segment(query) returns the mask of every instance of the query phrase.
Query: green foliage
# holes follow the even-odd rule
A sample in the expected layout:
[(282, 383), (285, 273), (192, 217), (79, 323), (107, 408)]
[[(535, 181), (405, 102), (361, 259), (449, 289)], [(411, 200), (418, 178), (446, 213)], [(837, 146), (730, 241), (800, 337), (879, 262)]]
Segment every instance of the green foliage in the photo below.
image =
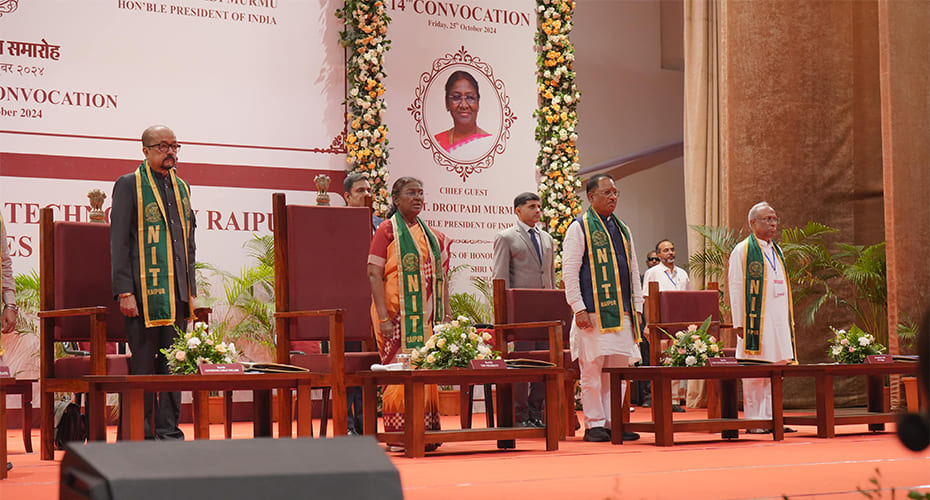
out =
[(830, 247), (825, 241), (825, 236), (838, 232), (834, 228), (810, 221), (804, 228), (787, 228), (783, 230), (781, 244), (788, 266), (788, 271), (792, 284), (793, 297), (796, 304), (803, 304), (809, 300), (800, 318), (808, 325), (813, 324), (818, 314), (826, 304), (849, 310), (856, 316), (856, 324), (862, 325), (862, 329), (872, 334), (880, 344), (887, 344), (887, 284), (885, 246), (884, 242), (869, 246), (838, 243)]
[(715, 280), (722, 281), (726, 276), (726, 268), (729, 256), (736, 244), (743, 239), (742, 232), (737, 230), (724, 227), (693, 225), (689, 227), (699, 233), (704, 239), (704, 249), (693, 254), (689, 260), (689, 273), (692, 277), (705, 278), (711, 281)]
[(40, 304), (40, 278), (38, 272), (34, 270), (28, 273), (14, 275), (16, 303), (18, 307), (17, 329), (20, 334), (38, 335), (38, 325), (37, 314)]
[(271, 235), (255, 236), (244, 244), (248, 257), (255, 261), (254, 266), (244, 265), (236, 276), (206, 263), (198, 263), (198, 268), (210, 272), (222, 278), (224, 290), (220, 297), (211, 295), (209, 287), (205, 287), (204, 305), (211, 307), (218, 306), (226, 306), (222, 316), (211, 318), (211, 330), (222, 339), (227, 339), (236, 342), (247, 340), (263, 346), (271, 353), (275, 347), (274, 296), (274, 243)]
[[(471, 276), (470, 285), (476, 289), (477, 293), (462, 292), (450, 293), (449, 301), (450, 307), (450, 316), (455, 317), (463, 316), (473, 323), (493, 324), (493, 292), (491, 280), (480, 276)], [(454, 267), (449, 273), (447, 279), (451, 282), (454, 275), (465, 268), (471, 268), (466, 264)]]

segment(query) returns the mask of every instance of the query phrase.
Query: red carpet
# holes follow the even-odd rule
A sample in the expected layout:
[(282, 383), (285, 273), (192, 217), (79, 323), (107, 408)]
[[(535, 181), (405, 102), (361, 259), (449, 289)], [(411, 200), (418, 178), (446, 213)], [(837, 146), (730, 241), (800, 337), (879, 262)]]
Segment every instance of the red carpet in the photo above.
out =
[[(520, 498), (549, 499), (655, 499), (678, 498), (713, 499), (835, 499), (861, 499), (866, 497), (856, 489), (874, 490), (871, 480), (879, 470), (881, 493), (871, 498), (905, 499), (909, 490), (930, 493), (930, 452), (912, 453), (899, 444), (891, 425), (886, 433), (869, 433), (865, 426), (839, 426), (837, 439), (818, 439), (814, 427), (802, 427), (778, 444), (765, 435), (742, 435), (737, 441), (721, 441), (718, 434), (694, 433), (677, 434), (675, 447), (654, 447), (652, 434), (644, 434), (640, 441), (618, 445), (582, 442), (580, 435), (560, 444), (560, 451), (547, 453), (542, 439), (518, 441), (516, 450), (496, 451), (493, 442), (447, 443), (423, 459), (409, 459), (390, 454), (401, 475), (406, 499), (434, 500)], [(25, 455), (20, 430), (10, 430), (7, 438), (14, 467), (8, 480), (0, 481), (0, 500), (32, 500), (57, 499), (59, 462), (63, 452), (57, 452), (55, 462), (41, 462), (37, 453)], [(235, 423), (235, 438), (251, 437), (251, 423)], [(457, 426), (457, 417), (443, 417), (444, 428)], [(701, 414), (703, 410), (688, 410), (688, 419)], [(211, 429), (214, 436), (223, 435), (219, 424)], [(634, 420), (648, 412), (641, 410), (633, 414)], [(38, 448), (38, 430), (34, 432), (34, 447)], [(111, 428), (111, 442), (116, 428)]]

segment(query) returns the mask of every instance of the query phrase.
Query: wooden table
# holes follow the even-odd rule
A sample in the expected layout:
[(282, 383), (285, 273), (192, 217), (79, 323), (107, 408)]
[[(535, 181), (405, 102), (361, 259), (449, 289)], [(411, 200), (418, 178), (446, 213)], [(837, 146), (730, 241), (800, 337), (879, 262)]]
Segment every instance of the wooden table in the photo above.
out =
[(38, 381), (35, 379), (14, 379), (12, 383), (5, 384), (5, 391), (6, 395), (17, 395), (21, 396), (22, 415), (23, 415), (22, 423), (24, 448), (27, 453), (33, 453), (31, 432), (32, 428), (32, 410), (33, 384)]
[(6, 414), (6, 399), (7, 389), (16, 383), (16, 379), (11, 377), (2, 377), (0, 380), (0, 479), (6, 479), (8, 475), (7, 467), (8, 459), (7, 442), (6, 433), (7, 429)]
[[(773, 440), (778, 441), (784, 439), (784, 426), (782, 410), (782, 365), (764, 365), (763, 366), (685, 367), (644, 366), (640, 367), (604, 368), (604, 372), (610, 374), (611, 394), (611, 443), (623, 444), (622, 435), (623, 431), (648, 432), (654, 433), (656, 446), (669, 446), (674, 445), (674, 432), (721, 431), (723, 438), (736, 438), (740, 429), (762, 428), (773, 430)], [(705, 420), (673, 420), (671, 389), (672, 380), (706, 379), (711, 383), (718, 385), (716, 393), (720, 399), (720, 418), (709, 418)], [(738, 419), (737, 379), (768, 378), (771, 382), (773, 409), (773, 419)], [(627, 422), (629, 413), (628, 402), (620, 400), (621, 384), (625, 381), (652, 380), (652, 422)]]
[[(363, 383), (364, 435), (375, 435), (379, 442), (402, 443), (405, 449), (405, 455), (411, 458), (424, 456), (426, 443), (498, 440), (498, 448), (514, 448), (514, 440), (525, 438), (545, 438), (547, 451), (558, 450), (558, 437), (561, 424), (560, 400), (564, 368), (547, 368), (505, 369), (454, 369), (444, 370), (364, 371), (357, 374)], [(497, 387), (497, 401), (498, 427), (488, 428), (425, 431), (425, 409), (423, 404), (426, 384), (447, 385), (479, 385), (493, 382)], [(530, 428), (514, 427), (512, 384), (522, 382), (544, 382), (546, 387), (545, 428)], [(405, 401), (405, 427), (403, 432), (377, 432), (376, 399), (378, 385), (403, 385)]]
[[(821, 364), (790, 366), (783, 367), (783, 377), (814, 377), (816, 386), (816, 408), (814, 414), (790, 414), (784, 416), (784, 423), (790, 425), (816, 425), (818, 438), (835, 438), (835, 425), (867, 424), (870, 431), (883, 431), (887, 422), (895, 422), (901, 413), (889, 411), (888, 392), (884, 382), (885, 376), (894, 374), (909, 375), (918, 375), (919, 363), (907, 362), (879, 364)], [(853, 409), (842, 411), (838, 415), (834, 405), (833, 378), (840, 376), (867, 376), (867, 397), (868, 405), (866, 409)]]
[[(319, 375), (308, 373), (289, 373), (284, 374), (183, 375), (103, 375), (82, 377), (89, 384), (88, 403), (88, 440), (106, 440), (105, 397), (106, 393), (120, 393), (122, 402), (122, 439), (144, 440), (144, 393), (152, 392), (193, 391), (194, 439), (209, 439), (208, 391), (252, 390), (253, 394), (254, 419), (254, 436), (272, 436), (271, 389), (297, 389), (297, 424), (298, 436), (311, 437), (311, 387), (319, 384)], [(290, 429), (291, 419), (289, 415), (278, 418), (279, 431), (286, 424)]]

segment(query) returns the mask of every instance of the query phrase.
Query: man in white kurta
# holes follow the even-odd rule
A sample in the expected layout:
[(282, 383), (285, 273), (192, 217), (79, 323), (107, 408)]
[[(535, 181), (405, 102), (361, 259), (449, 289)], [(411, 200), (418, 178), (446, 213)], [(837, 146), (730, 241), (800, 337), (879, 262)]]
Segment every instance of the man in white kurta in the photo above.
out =
[[(605, 367), (626, 367), (642, 359), (635, 339), (632, 313), (641, 321), (642, 304), (641, 287), (638, 265), (631, 237), (629, 244), (629, 255), (616, 257), (626, 259), (627, 274), (633, 278), (629, 283), (632, 291), (624, 308), (622, 330), (610, 333), (602, 333), (593, 304), (586, 304), (582, 289), (582, 266), (586, 253), (586, 244), (584, 231), (577, 219), (568, 228), (563, 245), (563, 275), (567, 301), (575, 314), (571, 327), (570, 342), (572, 358), (579, 360), (581, 389), (586, 441), (608, 441), (610, 437), (609, 430), (611, 418), (609, 377), (601, 371)], [(605, 221), (610, 218), (617, 204), (617, 190), (612, 179), (605, 175), (597, 175), (588, 181), (587, 195), (593, 209)], [(640, 438), (636, 433), (624, 432), (623, 440), (634, 440)], [(613, 286), (614, 296), (621, 297), (619, 280)]]
[[(674, 245), (670, 240), (665, 239), (657, 243), (655, 252), (660, 260), (660, 264), (647, 269), (643, 277), (642, 293), (644, 298), (649, 296), (649, 282), (658, 282), (659, 292), (679, 290), (688, 290), (690, 282), (688, 274), (685, 270), (675, 265), (676, 255)], [(677, 402), (686, 398), (689, 381), (674, 381), (672, 385), (673, 405), (673, 412), (683, 412), (684, 410)], [(660, 349), (660, 345), (648, 347), (651, 348)]]
[[(793, 321), (790, 302), (789, 281), (786, 270), (777, 252), (773, 239), (777, 231), (779, 220), (774, 209), (765, 202), (760, 202), (749, 211), (749, 223), (764, 256), (765, 274), (763, 315), (761, 327), (759, 353), (747, 352), (744, 331), (746, 319), (744, 263), (749, 239), (744, 240), (735, 247), (729, 258), (728, 282), (734, 328), (737, 335), (737, 358), (760, 359), (783, 365), (796, 360), (792, 331)], [(744, 415), (748, 419), (772, 419), (771, 387), (769, 379), (743, 379)], [(750, 429), (749, 432), (760, 433), (767, 432), (760, 429)]]

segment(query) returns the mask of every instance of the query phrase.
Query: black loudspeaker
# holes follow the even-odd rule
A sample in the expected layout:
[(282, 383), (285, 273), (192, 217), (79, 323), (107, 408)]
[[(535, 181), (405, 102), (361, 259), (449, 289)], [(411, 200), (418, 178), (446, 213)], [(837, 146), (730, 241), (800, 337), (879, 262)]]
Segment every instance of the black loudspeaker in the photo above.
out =
[(374, 439), (365, 437), (342, 437), (331, 439), (255, 439), (208, 441), (155, 441), (104, 443), (68, 444), (60, 468), (60, 499), (131, 500), (234, 499), (262, 500), (269, 499), (403, 499), (403, 494), (398, 471)]

